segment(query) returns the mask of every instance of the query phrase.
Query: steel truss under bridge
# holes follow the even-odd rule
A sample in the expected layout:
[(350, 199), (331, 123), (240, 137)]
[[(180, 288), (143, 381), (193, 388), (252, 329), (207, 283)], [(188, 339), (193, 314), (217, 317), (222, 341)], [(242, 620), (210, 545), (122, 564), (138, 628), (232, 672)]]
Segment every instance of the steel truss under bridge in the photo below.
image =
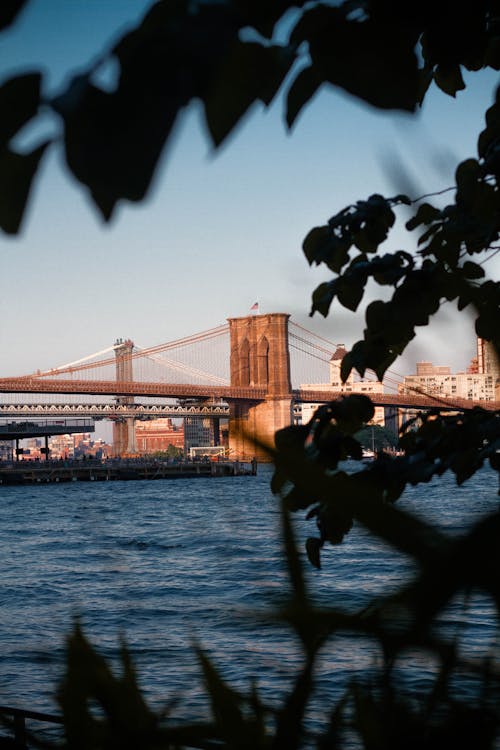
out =
[(129, 418), (144, 419), (197, 417), (229, 417), (229, 406), (225, 404), (203, 404), (191, 405), (173, 404), (147, 405), (134, 403), (130, 404), (98, 404), (94, 403), (82, 404), (62, 404), (0, 404), (0, 418), (47, 418), (59, 416), (75, 416), (96, 419), (122, 419)]

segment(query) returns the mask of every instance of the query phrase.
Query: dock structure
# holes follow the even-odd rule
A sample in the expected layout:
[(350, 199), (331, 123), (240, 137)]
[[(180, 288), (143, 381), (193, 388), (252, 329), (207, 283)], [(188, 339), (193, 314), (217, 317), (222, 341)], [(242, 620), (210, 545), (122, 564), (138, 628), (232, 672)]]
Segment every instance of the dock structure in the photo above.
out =
[(45, 441), (45, 447), (40, 448), (45, 457), (45, 461), (49, 459), (49, 449), (48, 442), (49, 438), (58, 435), (85, 433), (95, 432), (94, 420), (90, 419), (63, 419), (57, 420), (47, 419), (43, 420), (14, 422), (8, 422), (0, 424), (0, 441), (15, 441), (15, 455), (18, 462), (23, 453), (23, 449), (19, 447), (19, 443), (22, 439), (37, 437), (43, 437)]
[(86, 481), (155, 480), (160, 479), (249, 476), (257, 474), (257, 465), (254, 460), (246, 462), (232, 461), (165, 462), (152, 460), (140, 460), (129, 459), (99, 461), (95, 460), (79, 461), (23, 461), (0, 466), (0, 485), (29, 485)]

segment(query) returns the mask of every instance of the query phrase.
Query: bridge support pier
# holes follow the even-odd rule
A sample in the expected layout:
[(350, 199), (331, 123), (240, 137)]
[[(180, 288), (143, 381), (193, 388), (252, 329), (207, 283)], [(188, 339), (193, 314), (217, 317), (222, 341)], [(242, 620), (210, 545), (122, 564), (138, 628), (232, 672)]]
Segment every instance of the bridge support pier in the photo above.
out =
[(276, 431), (290, 425), (292, 421), (292, 398), (286, 398), (278, 399), (270, 398), (265, 401), (255, 404), (246, 402), (233, 404), (230, 411), (229, 432), (229, 440), (230, 454), (249, 460), (254, 457), (261, 462), (269, 462), (269, 456), (266, 451), (255, 444), (255, 439), (274, 447), (274, 435)]
[(273, 313), (265, 315), (252, 315), (241, 318), (229, 319), (231, 355), (231, 386), (264, 386), (268, 392), (265, 400), (260, 402), (236, 402), (231, 405), (229, 428), (229, 447), (232, 456), (249, 458), (254, 456), (261, 461), (269, 460), (268, 454), (253, 443), (255, 439), (274, 447), (274, 435), (276, 431), (292, 424), (292, 401), (288, 339), (288, 325), (289, 315), (284, 313)]
[[(135, 419), (132, 417), (128, 417), (122, 422), (115, 423), (113, 427), (113, 445), (115, 455), (120, 456), (127, 454), (135, 454), (137, 451), (135, 432)], [(133, 383), (133, 378), (132, 357), (134, 343), (129, 339), (124, 341), (120, 339), (115, 342), (116, 372), (116, 381), (121, 382)], [(117, 403), (126, 405), (134, 403), (134, 398), (130, 396), (121, 396), (116, 399)]]
[(113, 441), (114, 455), (119, 456), (137, 453), (137, 449), (135, 429), (135, 417), (127, 417), (125, 420), (113, 423)]

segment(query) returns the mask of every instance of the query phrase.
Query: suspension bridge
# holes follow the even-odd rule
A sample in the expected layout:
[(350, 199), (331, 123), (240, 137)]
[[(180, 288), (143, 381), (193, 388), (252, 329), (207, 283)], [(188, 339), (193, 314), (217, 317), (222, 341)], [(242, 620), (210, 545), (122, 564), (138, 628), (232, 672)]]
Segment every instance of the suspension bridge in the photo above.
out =
[[(71, 416), (114, 419), (114, 447), (118, 454), (134, 452), (135, 420), (163, 417), (205, 416), (215, 420), (224, 417), (229, 418), (229, 447), (234, 456), (255, 454), (254, 437), (272, 444), (275, 431), (292, 423), (294, 410), (301, 403), (323, 403), (346, 395), (338, 390), (328, 389), (330, 361), (336, 345), (293, 322), (285, 312), (229, 318), (227, 324), (173, 341), (145, 348), (136, 345), (129, 339), (119, 339), (112, 346), (63, 365), (26, 375), (0, 378), (0, 393), (21, 396), (22, 400), (15, 403), (0, 402), (0, 418)], [(474, 402), (463, 399), (440, 401), (424, 394), (370, 393), (374, 405), (418, 409), (427, 409), (438, 406), (444, 409), (463, 410), (478, 405), (490, 409), (499, 408), (496, 402)]]

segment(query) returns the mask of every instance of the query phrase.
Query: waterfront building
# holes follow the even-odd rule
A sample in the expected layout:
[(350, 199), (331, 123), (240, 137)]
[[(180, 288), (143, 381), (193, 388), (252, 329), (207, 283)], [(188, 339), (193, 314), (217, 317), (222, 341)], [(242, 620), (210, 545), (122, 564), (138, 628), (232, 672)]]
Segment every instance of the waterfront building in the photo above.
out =
[(220, 432), (219, 419), (211, 417), (193, 417), (184, 417), (184, 451), (185, 455), (190, 455), (191, 448), (200, 447), (218, 446), (221, 442), (220, 437)]
[(14, 454), (14, 441), (8, 440), (0, 440), (0, 461), (9, 461), (13, 460)]
[(184, 448), (184, 428), (182, 423), (178, 424), (173, 422), (172, 418), (162, 418), (148, 421), (137, 421), (135, 425), (136, 444), (138, 452), (142, 454), (149, 454), (166, 451), (171, 446), (183, 450)]

